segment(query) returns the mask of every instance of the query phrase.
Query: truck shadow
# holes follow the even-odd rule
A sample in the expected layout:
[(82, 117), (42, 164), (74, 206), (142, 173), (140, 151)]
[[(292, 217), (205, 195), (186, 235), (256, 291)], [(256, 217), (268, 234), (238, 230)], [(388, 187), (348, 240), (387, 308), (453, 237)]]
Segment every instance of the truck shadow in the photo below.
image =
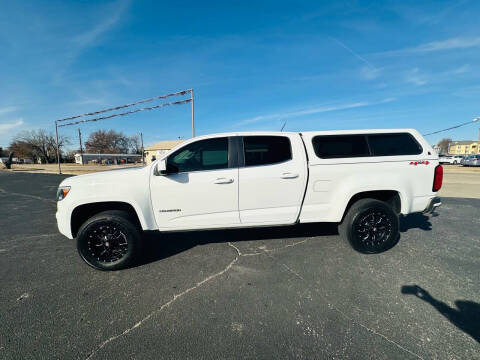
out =
[(417, 228), (426, 231), (432, 231), (432, 225), (429, 216), (425, 215), (421, 213), (414, 213), (404, 216), (400, 216), (400, 232), (407, 232), (408, 230)]
[(456, 300), (455, 303), (456, 308), (451, 307), (445, 303), (432, 297), (429, 292), (417, 285), (406, 285), (401, 288), (402, 294), (409, 295), (413, 295), (419, 299), (429, 304), (454, 325), (461, 330), (470, 336), (480, 344), (480, 304), (472, 301), (460, 300)]
[[(312, 223), (310, 224), (301, 224), (290, 226), (231, 229), (193, 231), (187, 232), (165, 233), (152, 232), (146, 233), (143, 238), (144, 243), (143, 256), (137, 265), (139, 266), (167, 258), (188, 250), (196, 246), (212, 243), (219, 243), (261, 240), (314, 237), (321, 236), (338, 235), (337, 223)], [(426, 231), (431, 231), (432, 225), (428, 216), (421, 214), (411, 214), (400, 218), (400, 232), (405, 232), (411, 229), (417, 228)]]
[(156, 232), (146, 233), (143, 238), (144, 243), (143, 250), (143, 256), (137, 266), (143, 265), (176, 255), (177, 254), (188, 250), (196, 246), (212, 243), (221, 243), (245, 241), (314, 237), (319, 236), (338, 235), (337, 224), (331, 223), (300, 224), (292, 226), (252, 228), (219, 230), (210, 230), (170, 233), (165, 233), (161, 234)]

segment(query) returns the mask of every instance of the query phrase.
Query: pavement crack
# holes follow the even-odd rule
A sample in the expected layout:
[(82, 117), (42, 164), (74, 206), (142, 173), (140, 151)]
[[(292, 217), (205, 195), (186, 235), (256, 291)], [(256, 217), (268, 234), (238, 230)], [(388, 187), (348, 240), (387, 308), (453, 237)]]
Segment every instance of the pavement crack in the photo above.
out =
[(229, 243), (229, 245), (237, 250), (237, 256), (222, 270), (216, 273), (211, 275), (197, 283), (193, 286), (185, 290), (180, 293), (174, 295), (172, 299), (165, 303), (159, 308), (155, 310), (149, 314), (129, 328), (126, 329), (122, 332), (107, 339), (97, 346), (94, 350), (90, 352), (86, 358), (88, 360), (92, 358), (96, 354), (104, 347), (113, 341), (117, 339), (126, 335), (137, 328), (141, 326), (152, 317), (167, 308), (178, 299), (189, 293), (194, 290), (200, 287), (206, 283), (222, 275), (232, 268), (232, 267), (238, 260), (240, 252), (237, 248)]
[(237, 256), (239, 257), (244, 256), (239, 249), (240, 248), (238, 248), (230, 242), (228, 242), (228, 245), (234, 249), (235, 249), (236, 253), (237, 251)]
[(60, 234), (58, 233), (50, 233), (46, 234), (33, 235), (21, 236), (17, 236), (8, 238), (4, 240), (2, 238), (2, 244), (18, 243), (18, 241), (30, 240), (39, 238), (50, 237), (58, 236)]
[(413, 352), (402, 346), (396, 342), (390, 339), (386, 336), (370, 328), (365, 325), (354, 320), (348, 316), (336, 307), (330, 304), (328, 305), (332, 306), (330, 307), (339, 313), (345, 318), (351, 322), (361, 327), (375, 335), (380, 337), (392, 344), (398, 348), (414, 356), (419, 359), (424, 360), (421, 356)]
[[(312, 289), (319, 294), (320, 297), (327, 303), (329, 308), (336, 311), (343, 317), (352, 323), (359, 326), (373, 334), (382, 338), (393, 345), (402, 350), (410, 354), (419, 359), (424, 360), (421, 356), (411, 351), (394, 341), (390, 339), (386, 336), (361, 323), (356, 321), (350, 317), (334, 305), (330, 303), (326, 297), (315, 287), (311, 286)], [(298, 278), (306, 282), (308, 281), (288, 266), (280, 261), (275, 257), (270, 254), (266, 254), (271, 258)]]
[(252, 256), (264, 255), (264, 254), (277, 251), (283, 249), (296, 246), (300, 244), (302, 244), (314, 238), (315, 237), (311, 237), (311, 238), (304, 239), (304, 240), (285, 245), (277, 248), (269, 249), (263, 249), (262, 251), (249, 253), (243, 253), (235, 246), (230, 242), (228, 244), (236, 250), (239, 256), (243, 257)]
[(5, 190), (1, 188), (0, 189), (0, 193), (8, 195), (12, 195), (26, 197), (33, 199), (45, 201), (53, 203), (56, 203), (56, 200), (49, 199), (37, 196), (21, 193), (12, 192), (8, 192)]

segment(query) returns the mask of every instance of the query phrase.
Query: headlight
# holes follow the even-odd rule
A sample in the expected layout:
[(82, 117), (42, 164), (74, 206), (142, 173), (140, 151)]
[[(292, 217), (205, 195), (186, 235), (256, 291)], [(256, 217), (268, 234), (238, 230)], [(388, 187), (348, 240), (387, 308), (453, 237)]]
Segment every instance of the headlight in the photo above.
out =
[(60, 201), (64, 199), (68, 194), (70, 190), (70, 186), (62, 186), (58, 188), (57, 193), (57, 201)]

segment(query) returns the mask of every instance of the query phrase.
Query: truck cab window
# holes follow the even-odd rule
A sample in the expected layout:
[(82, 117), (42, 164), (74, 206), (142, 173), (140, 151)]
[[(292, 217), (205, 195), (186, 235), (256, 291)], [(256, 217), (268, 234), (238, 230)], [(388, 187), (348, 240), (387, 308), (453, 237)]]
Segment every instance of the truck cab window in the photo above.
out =
[(290, 141), (287, 137), (281, 136), (244, 136), (243, 139), (244, 148), (245, 166), (253, 166), (273, 164), (284, 162), (292, 159), (292, 154)]
[(223, 137), (221, 138), (215, 138), (197, 141), (187, 145), (178, 150), (168, 157), (167, 162), (167, 172), (172, 173), (200, 171), (211, 170), (228, 168), (228, 137)]

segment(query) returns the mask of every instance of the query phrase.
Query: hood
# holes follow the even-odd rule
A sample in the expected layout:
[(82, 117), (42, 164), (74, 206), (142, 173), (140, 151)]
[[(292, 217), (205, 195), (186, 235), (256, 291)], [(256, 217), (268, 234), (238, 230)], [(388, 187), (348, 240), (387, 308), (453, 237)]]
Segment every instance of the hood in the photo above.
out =
[(124, 180), (133, 181), (133, 179), (139, 175), (147, 174), (149, 172), (150, 166), (142, 166), (140, 167), (136, 167), (121, 169), (115, 169), (81, 175), (73, 176), (65, 179), (61, 182), (59, 186), (91, 185), (99, 184), (108, 182), (112, 183), (118, 182)]

